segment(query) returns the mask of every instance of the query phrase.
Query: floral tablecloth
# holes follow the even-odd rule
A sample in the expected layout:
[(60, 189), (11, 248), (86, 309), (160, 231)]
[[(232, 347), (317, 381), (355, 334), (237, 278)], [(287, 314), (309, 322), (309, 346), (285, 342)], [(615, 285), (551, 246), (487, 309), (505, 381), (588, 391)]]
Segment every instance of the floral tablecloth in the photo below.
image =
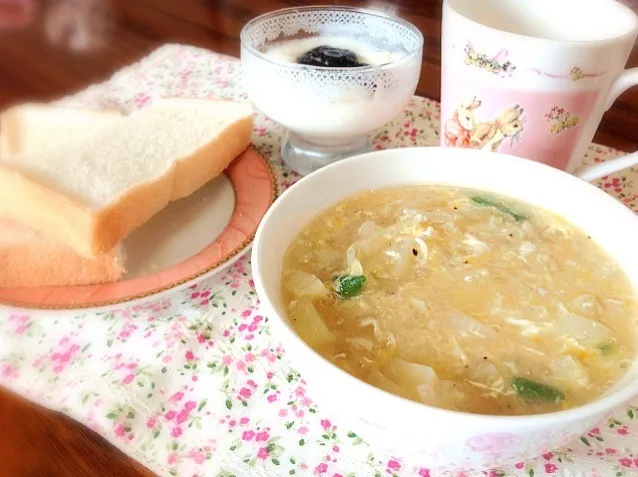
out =
[[(59, 410), (91, 428), (161, 476), (213, 477), (248, 476), (439, 476), (423, 462), (411, 462), (368, 446), (352, 429), (341, 427), (339, 418), (322, 410), (306, 392), (304, 380), (270, 331), (268, 318), (260, 313), (246, 256), (227, 270), (159, 302), (100, 313), (46, 315), (35, 312), (0, 312), (0, 384), (52, 409)], [(67, 103), (130, 109), (142, 107), (157, 96), (242, 97), (238, 80), (239, 60), (191, 47), (167, 44), (140, 62), (117, 73), (109, 80), (63, 100)], [(635, 407), (618, 409), (614, 416), (568, 446), (528, 462), (488, 472), (468, 472), (457, 476), (537, 476), (544, 475), (597, 477), (638, 475), (638, 401)], [(401, 117), (375, 135), (376, 148), (438, 145), (439, 105), (431, 100), (415, 97)], [(253, 143), (261, 153), (272, 161), (283, 189), (298, 179), (283, 166), (278, 152), (283, 130), (263, 117), (256, 118)], [(606, 178), (598, 184), (633, 209), (638, 209), (638, 175), (631, 172)], [(619, 154), (609, 148), (593, 145), (585, 161), (601, 161)]]

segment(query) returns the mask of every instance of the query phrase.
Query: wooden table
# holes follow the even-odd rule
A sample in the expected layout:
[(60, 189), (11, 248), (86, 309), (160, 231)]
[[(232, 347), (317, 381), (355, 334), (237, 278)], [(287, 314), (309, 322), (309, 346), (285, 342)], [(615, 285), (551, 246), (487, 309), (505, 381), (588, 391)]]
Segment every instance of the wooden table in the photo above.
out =
[[(106, 79), (116, 70), (139, 59), (166, 42), (186, 43), (237, 56), (239, 52), (238, 36), (242, 25), (258, 14), (280, 8), (311, 3), (333, 3), (365, 6), (400, 15), (418, 26), (425, 36), (423, 66), (417, 94), (438, 99), (440, 84), (440, 0), (382, 0), (338, 2), (287, 0), (0, 0), (0, 36), (0, 109), (27, 100), (50, 100), (75, 91), (91, 83)], [(150, 476), (150, 472), (122, 454), (92, 432), (60, 415), (38, 407), (0, 389), (0, 474), (14, 477), (79, 476)], [(638, 149), (638, 88), (624, 94), (605, 117), (594, 141), (628, 151)], [(81, 18), (81, 30), (73, 32), (69, 28), (73, 18)], [(628, 66), (638, 66), (638, 49), (634, 48)], [(637, 11), (638, 0), (620, 0)]]

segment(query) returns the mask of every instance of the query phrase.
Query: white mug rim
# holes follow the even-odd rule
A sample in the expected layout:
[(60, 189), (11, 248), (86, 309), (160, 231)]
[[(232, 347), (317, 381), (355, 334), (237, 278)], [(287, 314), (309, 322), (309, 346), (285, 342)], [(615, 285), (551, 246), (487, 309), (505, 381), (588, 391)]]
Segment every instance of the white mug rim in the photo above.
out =
[[(477, 0), (444, 0), (443, 5), (443, 10), (449, 9), (453, 13), (464, 20), (479, 28), (486, 29), (493, 33), (516, 39), (548, 44), (560, 44), (572, 46), (582, 46), (587, 47), (595, 44), (597, 45), (613, 43), (620, 43), (638, 35), (638, 16), (632, 9), (616, 0), (608, 0), (615, 6), (613, 7), (624, 11), (625, 15), (632, 17), (634, 20), (634, 26), (629, 32), (613, 37), (599, 39), (571, 40), (562, 40), (552, 39), (512, 32), (493, 27), (472, 19), (458, 11), (458, 8), (454, 6), (454, 2), (472, 2)], [(585, 1), (583, 7), (587, 6)]]

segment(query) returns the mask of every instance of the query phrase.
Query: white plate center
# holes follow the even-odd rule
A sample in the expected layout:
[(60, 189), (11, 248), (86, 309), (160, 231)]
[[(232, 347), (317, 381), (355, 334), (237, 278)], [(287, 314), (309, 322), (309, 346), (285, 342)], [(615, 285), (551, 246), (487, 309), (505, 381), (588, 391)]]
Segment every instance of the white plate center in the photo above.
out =
[(223, 231), (230, 221), (236, 202), (234, 189), (227, 175), (223, 174), (188, 197), (170, 204), (123, 241), (127, 256), (126, 265), (127, 272), (123, 279), (128, 279), (148, 275), (173, 266), (195, 255), (212, 243)]

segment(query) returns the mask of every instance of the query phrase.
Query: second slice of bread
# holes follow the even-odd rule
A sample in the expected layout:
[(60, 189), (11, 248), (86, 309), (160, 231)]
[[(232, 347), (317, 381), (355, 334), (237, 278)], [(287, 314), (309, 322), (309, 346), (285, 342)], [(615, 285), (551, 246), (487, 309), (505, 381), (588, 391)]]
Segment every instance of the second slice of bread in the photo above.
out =
[(65, 243), (52, 239), (36, 231), (4, 219), (0, 219), (0, 288), (85, 285), (118, 281), (124, 273), (125, 256), (123, 247), (119, 245), (109, 252), (92, 259), (84, 258)]
[[(54, 239), (34, 230), (4, 219), (0, 219), (0, 288), (31, 287), (96, 284), (118, 281), (124, 273), (125, 252), (122, 245), (118, 245), (111, 251), (95, 258), (85, 258), (64, 242)], [(89, 135), (113, 121), (121, 118), (121, 113), (113, 110), (93, 110), (32, 103), (13, 107), (0, 115), (0, 158), (23, 153), (41, 152), (67, 141)]]
[(48, 151), (0, 158), (0, 215), (64, 241), (84, 256), (96, 257), (110, 250), (133, 230), (141, 225), (172, 201), (189, 195), (220, 174), (250, 144), (253, 111), (248, 103), (227, 101), (184, 99), (160, 100), (147, 109), (118, 120), (85, 138), (69, 142)]

